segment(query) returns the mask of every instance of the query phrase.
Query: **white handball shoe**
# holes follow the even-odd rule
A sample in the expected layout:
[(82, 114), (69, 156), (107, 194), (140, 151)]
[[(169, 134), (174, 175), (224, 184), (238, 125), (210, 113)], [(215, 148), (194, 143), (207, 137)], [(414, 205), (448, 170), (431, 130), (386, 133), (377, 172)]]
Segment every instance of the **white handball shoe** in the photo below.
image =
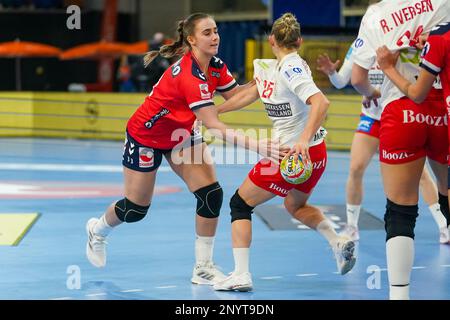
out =
[(347, 224), (341, 234), (348, 237), (349, 238), (353, 241), (359, 241), (360, 238), (359, 234), (359, 230), (357, 226), (348, 225)]
[(348, 273), (353, 267), (355, 265), (356, 259), (354, 254), (355, 244), (350, 238), (344, 236), (340, 236), (338, 240), (332, 245), (337, 265), (338, 271), (342, 275)]
[(249, 272), (247, 272), (237, 275), (231, 273), (228, 277), (221, 281), (217, 283), (213, 286), (214, 290), (219, 291), (236, 291), (245, 292), (252, 291), (253, 287), (251, 275)]
[(441, 244), (445, 244), (450, 243), (450, 225), (447, 229), (447, 227), (440, 228), (439, 231), (439, 241)]
[(96, 218), (92, 218), (88, 220), (86, 225), (86, 229), (88, 237), (86, 248), (86, 254), (89, 261), (93, 266), (100, 268), (106, 266), (106, 246), (107, 242), (105, 240), (106, 238), (102, 236), (94, 234), (93, 229), (96, 224), (99, 220)]
[(198, 264), (194, 266), (193, 273), (191, 280), (192, 284), (208, 285), (212, 285), (219, 281), (225, 280), (225, 275), (221, 272), (213, 262), (208, 262), (204, 264)]

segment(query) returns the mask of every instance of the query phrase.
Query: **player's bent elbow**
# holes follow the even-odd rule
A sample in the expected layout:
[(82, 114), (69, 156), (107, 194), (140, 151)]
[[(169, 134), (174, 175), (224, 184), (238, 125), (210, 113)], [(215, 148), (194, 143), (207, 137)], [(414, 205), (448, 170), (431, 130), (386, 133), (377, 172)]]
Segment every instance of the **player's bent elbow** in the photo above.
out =
[(424, 94), (413, 92), (411, 94), (411, 91), (408, 95), (408, 96), (411, 100), (417, 104), (419, 104), (423, 102), (426, 98), (427, 96), (428, 95)]

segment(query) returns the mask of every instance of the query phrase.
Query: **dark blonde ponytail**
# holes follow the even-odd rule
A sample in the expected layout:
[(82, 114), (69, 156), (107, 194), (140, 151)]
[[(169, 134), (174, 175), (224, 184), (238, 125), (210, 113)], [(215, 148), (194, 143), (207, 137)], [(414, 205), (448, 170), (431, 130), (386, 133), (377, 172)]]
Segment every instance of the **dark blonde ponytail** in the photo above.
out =
[(271, 34), (273, 34), (278, 45), (285, 48), (289, 49), (300, 48), (300, 40), (301, 36), (300, 25), (297, 20), (295, 16), (291, 13), (285, 13), (273, 23)]

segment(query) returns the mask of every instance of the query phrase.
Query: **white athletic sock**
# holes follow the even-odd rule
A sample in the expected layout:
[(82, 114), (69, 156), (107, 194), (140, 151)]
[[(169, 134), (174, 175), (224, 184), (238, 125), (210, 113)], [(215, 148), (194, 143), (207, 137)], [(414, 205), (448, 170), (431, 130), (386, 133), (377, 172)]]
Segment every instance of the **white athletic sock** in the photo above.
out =
[(249, 248), (233, 248), (233, 253), (235, 265), (234, 275), (239, 275), (246, 272), (249, 272)]
[(196, 237), (195, 244), (195, 250), (196, 264), (204, 264), (208, 262), (212, 262), (212, 261), (214, 242), (215, 237), (206, 237), (197, 235)]
[(347, 202), (346, 206), (347, 222), (347, 224), (351, 226), (356, 227), (358, 226), (359, 217), (360, 213), (361, 205), (356, 205), (348, 204)]
[(318, 224), (316, 228), (316, 229), (321, 235), (325, 237), (328, 242), (332, 245), (334, 244), (338, 237), (338, 236), (332, 225), (329, 220), (326, 218)]
[(447, 223), (446, 219), (440, 209), (440, 204), (438, 203), (436, 203), (428, 207), (435, 221), (439, 228), (439, 229), (447, 227)]
[(390, 300), (409, 300), (409, 287), (410, 277), (414, 259), (414, 241), (412, 238), (403, 236), (397, 236), (390, 239), (386, 242), (386, 248), (387, 262), (388, 276), (390, 287)]
[(102, 215), (102, 218), (101, 216), (93, 229), (94, 234), (96, 234), (105, 237), (112, 231), (113, 227), (109, 226), (107, 222), (106, 221), (105, 215)]

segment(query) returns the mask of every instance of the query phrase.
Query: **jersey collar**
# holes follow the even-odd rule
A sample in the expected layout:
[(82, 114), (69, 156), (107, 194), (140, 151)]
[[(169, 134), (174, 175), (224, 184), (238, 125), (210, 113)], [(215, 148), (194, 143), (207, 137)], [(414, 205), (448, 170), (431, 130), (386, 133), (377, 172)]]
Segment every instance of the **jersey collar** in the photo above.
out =
[(285, 61), (291, 57), (297, 56), (298, 55), (297, 51), (290, 53), (284, 56), (277, 64), (277, 69), (281, 67), (284, 63)]

